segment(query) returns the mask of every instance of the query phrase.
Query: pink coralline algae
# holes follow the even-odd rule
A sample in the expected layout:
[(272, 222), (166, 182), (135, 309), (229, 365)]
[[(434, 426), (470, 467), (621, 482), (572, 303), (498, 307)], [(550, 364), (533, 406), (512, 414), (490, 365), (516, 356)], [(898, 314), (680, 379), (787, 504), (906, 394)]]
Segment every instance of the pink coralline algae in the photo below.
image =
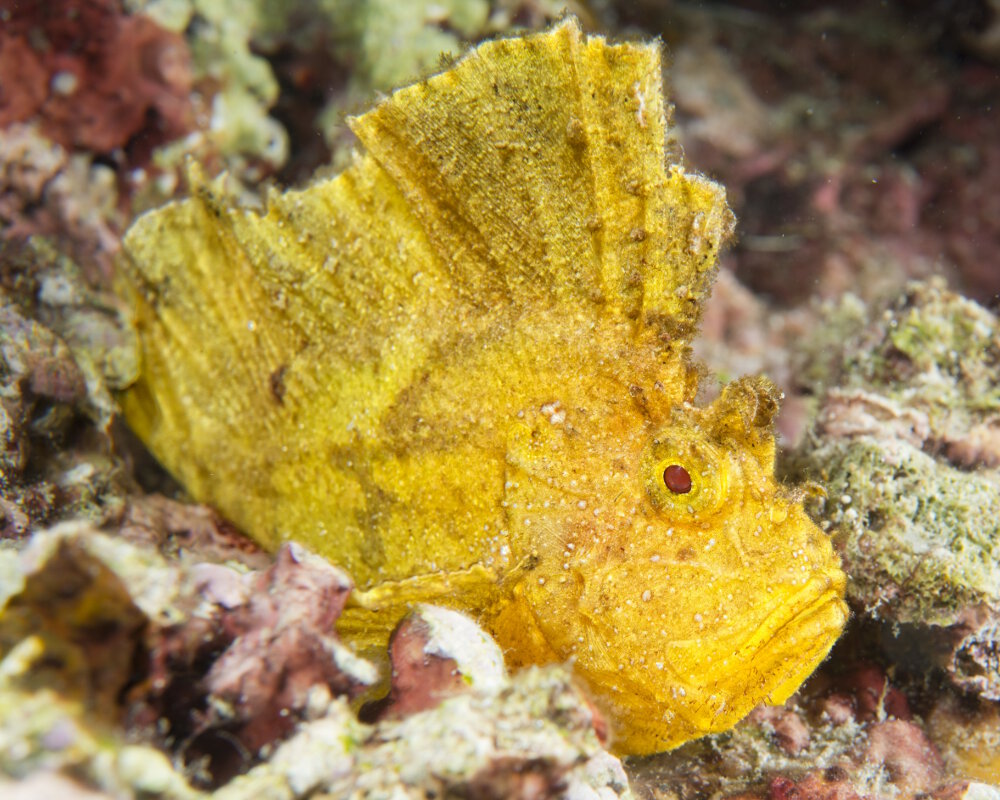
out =
[(45, 3), (0, 1), (0, 128), (38, 118), (43, 135), (66, 147), (105, 153), (126, 147), (132, 163), (144, 161), (155, 146), (184, 134), (194, 125), (189, 96), (191, 85), (188, 48), (182, 37), (164, 29), (143, 15), (127, 15), (118, 0), (53, 0)]

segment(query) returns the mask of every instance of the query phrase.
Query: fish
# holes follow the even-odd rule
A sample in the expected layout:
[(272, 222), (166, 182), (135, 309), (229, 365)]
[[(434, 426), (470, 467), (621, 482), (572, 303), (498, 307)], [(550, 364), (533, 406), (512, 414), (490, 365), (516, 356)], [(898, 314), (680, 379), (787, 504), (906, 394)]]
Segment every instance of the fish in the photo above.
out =
[(824, 658), (846, 623), (845, 578), (829, 538), (804, 512), (801, 491), (776, 481), (774, 421), (782, 395), (768, 378), (746, 376), (727, 384), (710, 404), (696, 402), (705, 370), (693, 361), (690, 346), (734, 220), (721, 185), (686, 169), (668, 120), (658, 42), (611, 42), (568, 19), (545, 31), (484, 42), (439, 74), (395, 92), (349, 123), (360, 145), (343, 173), (296, 190), (271, 191), (262, 210), (241, 206), (221, 179), (193, 175), (190, 196), (139, 216), (125, 236), (120, 282), (131, 303), (141, 351), (141, 374), (119, 399), (127, 423), (192, 497), (215, 507), (265, 548), (295, 541), (347, 568), (357, 585), (352, 604), (338, 624), (341, 635), (361, 648), (381, 644), (413, 603), (430, 602), (470, 612), (497, 639), (511, 666), (567, 662), (609, 721), (616, 753), (647, 755), (732, 726), (759, 703), (783, 703)]

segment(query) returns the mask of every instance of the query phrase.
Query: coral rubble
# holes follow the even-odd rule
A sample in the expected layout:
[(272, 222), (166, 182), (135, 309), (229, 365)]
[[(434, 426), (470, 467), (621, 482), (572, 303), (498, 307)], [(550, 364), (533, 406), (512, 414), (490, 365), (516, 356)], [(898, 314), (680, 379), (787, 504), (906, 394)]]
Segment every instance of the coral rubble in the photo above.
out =
[[(100, 522), (115, 518), (121, 511), (128, 482), (119, 463), (114, 459), (108, 439), (95, 428), (108, 424), (114, 407), (108, 388), (118, 379), (128, 380), (135, 365), (128, 331), (123, 328), (114, 303), (103, 304), (100, 296), (85, 289), (74, 266), (64, 258), (45, 258), (40, 242), (29, 254), (0, 251), (0, 297), (0, 520), (0, 539), (25, 537), (33, 527), (76, 516)], [(33, 318), (15, 300), (20, 292), (35, 298)]]
[[(114, 795), (151, 793), (170, 798), (203, 797), (200, 787), (224, 785), (213, 796), (221, 798), (307, 797), (321, 790), (337, 796), (426, 797), (428, 792), (489, 796), (549, 796), (558, 789), (580, 797), (628, 797), (630, 789), (620, 763), (602, 749), (595, 728), (595, 713), (563, 668), (531, 669), (512, 679), (505, 675), (496, 645), (469, 620), (451, 611), (426, 606), (400, 631), (397, 641), (410, 636), (409, 657), (393, 652), (393, 712), (374, 725), (359, 722), (346, 702), (376, 680), (376, 669), (337, 641), (331, 628), (351, 588), (345, 574), (297, 547), (284, 547), (269, 567), (255, 572), (231, 563), (166, 559), (154, 550), (76, 522), (36, 534), (21, 553), (0, 549), (0, 771), (33, 782), (41, 773), (64, 769)], [(449, 665), (446, 671), (420, 669), (422, 686), (397, 678), (413, 670), (418, 652)], [(118, 725), (128, 719), (131, 745)], [(169, 752), (187, 771), (170, 766)]]

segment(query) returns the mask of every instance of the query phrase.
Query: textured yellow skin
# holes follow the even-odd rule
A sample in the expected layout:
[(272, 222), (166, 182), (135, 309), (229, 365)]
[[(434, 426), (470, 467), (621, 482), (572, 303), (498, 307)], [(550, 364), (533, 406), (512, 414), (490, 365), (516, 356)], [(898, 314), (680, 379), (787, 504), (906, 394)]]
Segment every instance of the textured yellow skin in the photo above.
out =
[[(410, 602), (431, 601), (475, 612), (518, 664), (569, 660), (612, 720), (618, 752), (652, 753), (733, 724), (759, 703), (784, 701), (823, 658), (845, 623), (844, 577), (828, 540), (773, 478), (775, 390), (765, 379), (741, 379), (705, 409), (692, 406), (699, 376), (689, 360), (689, 346), (731, 218), (720, 186), (684, 172), (668, 153), (658, 47), (584, 38), (572, 20), (546, 33), (484, 44), (445, 73), (398, 92), (352, 124), (367, 153), (338, 178), (271, 198), (263, 215), (236, 208), (219, 187), (200, 184), (191, 199), (143, 216), (127, 234), (125, 272), (142, 341), (142, 378), (122, 397), (126, 418), (166, 467), (200, 500), (213, 504), (268, 548), (294, 538), (350, 569), (362, 591), (339, 627), (360, 644), (382, 642)], [(675, 496), (662, 482), (663, 469), (677, 462), (692, 476), (692, 492)]]

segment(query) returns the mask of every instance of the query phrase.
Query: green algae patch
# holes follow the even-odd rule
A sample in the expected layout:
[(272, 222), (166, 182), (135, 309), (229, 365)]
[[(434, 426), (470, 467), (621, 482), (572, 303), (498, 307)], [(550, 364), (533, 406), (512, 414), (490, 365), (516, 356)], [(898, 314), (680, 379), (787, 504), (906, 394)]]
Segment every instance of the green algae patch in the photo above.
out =
[(822, 447), (815, 455), (823, 460), (824, 474), (829, 492), (829, 519), (843, 545), (849, 577), (849, 595), (875, 616), (905, 622), (939, 625), (954, 624), (962, 610), (977, 603), (997, 603), (1000, 598), (1000, 483), (995, 476), (970, 473), (940, 462), (909, 443), (880, 441), (873, 436), (860, 436), (847, 443)]
[(848, 597), (866, 616), (896, 624), (915, 626), (910, 630), (957, 684), (986, 698), (1000, 698), (1000, 678), (995, 655), (1000, 647), (1000, 355), (1000, 320), (988, 310), (946, 289), (944, 282), (915, 283), (888, 306), (872, 311), (867, 324), (849, 338), (840, 359), (828, 373), (816, 424), (797, 457), (797, 468), (824, 483), (828, 495), (821, 513), (843, 557), (848, 577)]

